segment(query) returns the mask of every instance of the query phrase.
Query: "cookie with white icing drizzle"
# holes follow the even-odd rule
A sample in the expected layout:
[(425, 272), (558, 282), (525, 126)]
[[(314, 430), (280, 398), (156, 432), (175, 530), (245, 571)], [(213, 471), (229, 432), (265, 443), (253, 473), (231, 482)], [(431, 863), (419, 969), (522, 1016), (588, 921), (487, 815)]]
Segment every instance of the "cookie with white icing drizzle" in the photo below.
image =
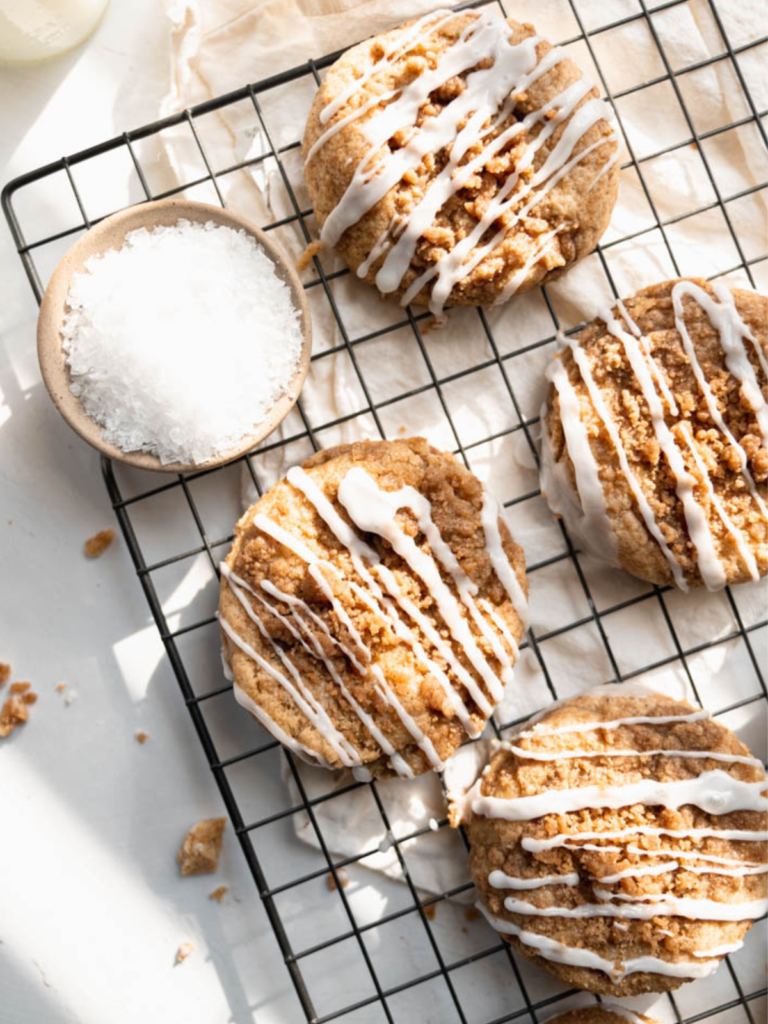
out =
[(606, 228), (617, 195), (619, 143), (609, 122), (613, 112), (599, 97), (598, 89), (562, 51), (537, 36), (533, 27), (504, 19), (495, 7), (469, 12), (437, 11), (352, 47), (330, 68), (313, 102), (303, 141), (305, 178), (323, 242), (336, 250), (359, 277), (375, 285), (382, 294), (425, 305), (440, 317), (446, 306), (495, 304), (548, 280), (590, 252)]
[(751, 924), (768, 910), (768, 782), (762, 765), (732, 733), (702, 710), (637, 687), (607, 686), (559, 704), (498, 749), (473, 787), (450, 808), (453, 824), (464, 821), (471, 846), (470, 867), (486, 919), (520, 952), (567, 984), (607, 995), (622, 996), (677, 988), (682, 982), (714, 973), (723, 955), (738, 949)]
[(603, 1004), (580, 1008), (567, 1011), (547, 1020), (544, 1024), (659, 1024), (656, 1020), (629, 1008), (616, 1005), (603, 1003)]
[(562, 515), (576, 542), (584, 549), (650, 582), (676, 585), (684, 590), (701, 584), (714, 591), (724, 585), (760, 579), (768, 568), (768, 299), (721, 282), (681, 278), (649, 287), (603, 313), (562, 347), (547, 369), (551, 384), (543, 411), (541, 486), (553, 512)]
[(467, 736), (477, 736), (509, 683), (523, 631), (527, 589), (522, 551), (510, 537), (495, 499), (452, 455), (439, 452), (419, 438), (389, 442), (361, 442), (320, 452), (290, 472), (242, 516), (222, 574), (219, 612), (225, 669), (233, 676), (235, 697), (271, 733), (298, 756), (327, 768), (352, 768), (358, 774), (414, 776), (430, 769), (441, 770), (446, 759)]

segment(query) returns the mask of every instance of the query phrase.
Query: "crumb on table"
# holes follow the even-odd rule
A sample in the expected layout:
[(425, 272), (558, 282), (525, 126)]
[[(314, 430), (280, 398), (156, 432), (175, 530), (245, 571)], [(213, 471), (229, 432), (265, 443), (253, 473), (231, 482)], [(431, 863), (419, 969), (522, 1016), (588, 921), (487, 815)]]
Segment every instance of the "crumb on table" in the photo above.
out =
[(176, 964), (181, 963), (189, 957), (194, 950), (194, 945), (190, 942), (186, 941), (181, 943), (176, 953)]
[(223, 835), (226, 822), (226, 818), (214, 818), (199, 821), (191, 826), (183, 841), (176, 858), (180, 865), (182, 875), (213, 873), (217, 870), (223, 841)]
[(479, 912), (476, 907), (470, 906), (465, 909), (464, 915), (467, 921), (472, 921), (476, 920), (479, 916)]
[(437, 903), (432, 903), (423, 907), (424, 914), (428, 920), (432, 921), (435, 917), (437, 908)]
[(19, 697), (14, 696), (7, 699), (0, 710), (0, 738), (4, 738), (8, 736), (13, 732), (17, 725), (23, 724), (28, 720), (29, 714), (27, 707)]
[(65, 705), (69, 706), (78, 698), (78, 694), (76, 690), (70, 688), (64, 695), (64, 701)]
[(56, 691), (60, 693), (64, 693), (68, 687), (68, 683), (60, 683), (55, 686)]
[(228, 891), (228, 886), (222, 885), (212, 891), (209, 895), (209, 899), (214, 900), (220, 903), (222, 902), (223, 898)]
[(338, 887), (337, 884), (337, 877), (338, 879), (338, 885), (345, 889), (349, 883), (349, 878), (347, 870), (343, 867), (339, 867), (336, 872), (336, 879), (330, 871), (327, 876), (327, 882), (328, 888), (332, 891), (336, 891)]
[(0, 686), (4, 685), (8, 680), (10, 676), (11, 672), (11, 668), (10, 664), (4, 663), (0, 663)]
[(10, 692), (13, 694), (23, 694), (31, 689), (31, 682), (13, 682), (10, 687)]
[(107, 529), (99, 532), (85, 541), (84, 546), (84, 550), (87, 557), (91, 558), (95, 558), (101, 555), (110, 545), (114, 539), (116, 532), (112, 529)]
[(31, 691), (25, 693), (22, 697), (22, 702), (26, 705), (32, 705), (36, 703), (38, 699), (37, 693)]
[(141, 731), (137, 731), (135, 734), (135, 738), (139, 744), (144, 744), (148, 738), (148, 733)]
[(308, 244), (297, 260), (295, 265), (297, 270), (300, 272), (307, 268), (310, 262), (324, 247), (324, 242), (317, 240)]

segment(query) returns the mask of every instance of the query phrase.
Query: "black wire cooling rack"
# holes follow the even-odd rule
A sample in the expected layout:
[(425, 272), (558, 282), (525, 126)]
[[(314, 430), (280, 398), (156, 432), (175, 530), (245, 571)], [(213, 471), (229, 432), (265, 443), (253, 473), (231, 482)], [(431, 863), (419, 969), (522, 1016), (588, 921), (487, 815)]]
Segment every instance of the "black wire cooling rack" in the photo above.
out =
[[(472, 888), (468, 881), (442, 893), (423, 893), (409, 865), (408, 844), (439, 826), (436, 837), (451, 837), (445, 819), (393, 838), (389, 811), (376, 782), (340, 784), (328, 792), (310, 793), (289, 752), (286, 756), (296, 801), (269, 814), (250, 815), (230, 776), (244, 762), (259, 763), (279, 746), (269, 738), (221, 756), (209, 711), (230, 685), (197, 686), (194, 659), (184, 645), (197, 633), (216, 646), (216, 621), (210, 614), (173, 626), (156, 584), (163, 571), (202, 556), (215, 572), (230, 543), (196, 489), (206, 479), (228, 471), (220, 469), (167, 479), (140, 473), (126, 487), (114, 465), (103, 460), (104, 479), (146, 597), (188, 709), (264, 905), (306, 1021), (417, 1024), (427, 1016), (415, 1008), (415, 993), (426, 988), (441, 1020), (473, 1024), (545, 1020), (574, 993), (542, 988), (534, 972), (484, 925), (478, 946), (458, 957), (445, 950), (433, 917), (437, 904)], [(693, 65), (672, 68), (654, 19), (690, 0), (670, 0), (650, 8), (644, 0), (634, 0), (629, 15), (586, 30), (578, 0), (567, 0), (578, 32), (561, 44), (581, 44), (596, 65), (603, 93), (621, 117), (620, 99), (663, 84), (671, 90), (687, 125), (684, 139), (638, 159), (625, 132), (629, 160), (621, 169), (636, 174), (652, 216), (647, 229), (603, 244), (596, 252), (615, 296), (608, 256), (612, 247), (659, 232), (676, 275), (682, 273), (669, 234), (674, 225), (712, 210), (720, 210), (723, 241), (738, 258), (717, 276), (740, 271), (754, 288), (753, 267), (768, 256), (745, 253), (732, 214), (734, 203), (768, 186), (764, 183), (724, 196), (707, 156), (707, 140), (750, 125), (768, 150), (762, 114), (751, 97), (739, 57), (768, 41), (768, 36), (739, 47), (732, 46), (714, 0), (699, 0), (719, 32), (720, 52)], [(162, 198), (208, 183), (225, 206), (221, 182), (233, 172), (273, 160), (290, 201), (291, 214), (264, 226), (267, 231), (293, 225), (309, 243), (311, 209), (302, 209), (286, 163), (298, 154), (300, 139), (275, 146), (266, 101), (300, 79), (311, 85), (338, 56), (336, 52), (130, 132), (19, 177), (5, 186), (3, 208), (37, 301), (45, 289), (38, 267), (46, 248), (90, 227), (88, 196), (78, 178), (84, 169), (110, 174), (109, 157), (127, 156), (141, 186), (140, 201)], [(277, 450), (302, 442), (305, 450), (321, 448), (323, 432), (367, 415), (385, 438), (384, 414), (389, 406), (430, 391), (440, 404), (456, 453), (470, 468), (477, 448), (519, 431), (534, 460), (537, 456), (532, 432), (538, 417), (528, 416), (514, 386), (516, 359), (553, 343), (560, 324), (551, 298), (542, 290), (550, 327), (535, 342), (502, 353), (483, 309), (476, 311), (490, 357), (449, 376), (439, 376), (424, 338), (425, 314), (404, 310), (401, 318), (360, 335), (347, 327), (347, 312), (334, 291), (334, 282), (349, 271), (327, 271), (316, 257), (313, 276), (304, 286), (329, 309), (341, 342), (313, 355), (314, 364), (342, 350), (347, 355), (365, 402), (359, 410), (326, 422), (311, 422), (300, 400), (295, 430), (238, 460), (260, 494), (265, 481), (264, 460)], [(558, 681), (550, 670), (548, 655), (552, 641), (586, 625), (595, 628), (614, 682), (674, 663), (699, 697), (691, 659), (713, 646), (737, 642), (754, 677), (753, 693), (711, 711), (721, 716), (767, 698), (758, 631), (767, 625), (764, 617), (745, 623), (737, 599), (724, 591), (733, 627), (706, 642), (688, 646), (671, 609), (669, 588), (651, 587), (607, 608), (595, 597), (580, 557), (561, 524), (563, 552), (527, 566), (532, 577), (559, 561), (571, 559), (586, 612), (547, 631), (529, 629), (524, 646), (535, 658), (552, 698), (558, 697)], [(379, 846), (342, 859), (335, 858), (319, 823), (323, 805), (365, 785), (395, 850), (406, 897), (397, 908), (362, 923), (344, 886), (344, 870), (379, 852)], [(678, 994), (670, 996), (666, 1020), (758, 1023), (766, 1018), (765, 974), (740, 978), (738, 955), (720, 969), (717, 987), (692, 1007)], [(451, 382), (496, 367), (518, 422), (491, 437), (464, 441), (445, 394)], [(662, 220), (644, 173), (649, 161), (692, 145), (697, 149), (715, 199), (708, 205)], [(411, 333), (414, 357), (423, 359), (427, 380), (408, 391), (374, 402), (359, 356), (367, 344), (402, 330)], [(660, 62), (658, 77), (612, 94), (598, 60), (601, 36), (643, 19)], [(689, 76), (709, 65), (728, 66), (749, 111), (742, 118), (700, 133), (684, 99)], [(215, 172), (199, 127), (205, 116), (236, 104), (247, 104), (254, 125), (268, 145), (264, 153)], [(326, 876), (333, 881), (324, 898), (340, 901), (339, 927), (309, 948), (298, 945), (280, 907), (280, 896)], [(153, 192), (140, 150), (142, 142), (170, 129), (182, 130), (199, 153), (204, 173), (167, 191)], [(78, 211), (69, 226), (28, 243), (16, 204), (20, 192), (64, 174)], [(668, 639), (670, 654), (652, 663), (622, 670), (610, 638), (612, 616), (642, 604)], [(197, 541), (185, 550), (158, 558), (147, 552), (135, 520), (175, 494), (191, 514)], [(366, 940), (369, 933), (395, 921), (420, 929), (428, 953), (400, 976), (384, 977)], [(274, 841), (269, 828), (300, 813), (307, 817), (319, 858), (311, 870), (273, 881)], [(320, 955), (348, 958), (352, 947), (368, 984), (368, 995), (339, 993), (335, 1005), (318, 1008), (312, 959)], [(468, 971), (493, 959), (502, 965), (501, 985), (515, 993), (512, 1008), (480, 1018), (466, 982)], [(534, 489), (505, 503), (507, 509), (540, 499)], [(515, 722), (492, 723), (497, 733)], [(242, 715), (232, 702), (226, 714)]]

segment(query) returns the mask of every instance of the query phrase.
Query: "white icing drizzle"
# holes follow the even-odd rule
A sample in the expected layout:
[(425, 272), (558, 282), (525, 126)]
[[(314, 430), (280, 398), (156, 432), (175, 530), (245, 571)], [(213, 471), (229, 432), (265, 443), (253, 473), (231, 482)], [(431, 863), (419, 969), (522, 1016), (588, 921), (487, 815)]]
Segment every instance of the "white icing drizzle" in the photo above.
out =
[[(522, 928), (510, 922), (493, 915), (479, 902), (476, 906), (496, 931), (516, 937), (521, 943), (534, 949), (543, 957), (553, 962), (598, 970), (606, 974), (616, 983), (631, 973), (650, 972), (674, 977), (699, 978), (714, 973), (720, 963), (717, 959), (702, 963), (680, 961), (676, 963), (651, 956), (645, 956), (618, 962), (611, 961), (585, 948), (569, 946), (539, 933)], [(702, 951), (696, 955), (704, 957), (718, 955)]]
[[(762, 842), (768, 841), (768, 830), (720, 829), (706, 827), (683, 829), (672, 829), (639, 825), (627, 829), (599, 832), (581, 832), (569, 834), (562, 834), (546, 839), (538, 839), (527, 837), (520, 839), (523, 849), (536, 853), (563, 846), (568, 847), (575, 841), (606, 839), (622, 839), (639, 835), (646, 836), (679, 838), (697, 840), (713, 838), (729, 841), (739, 841)], [(677, 858), (684, 855), (675, 849), (674, 854)], [(696, 855), (700, 859), (704, 859), (703, 855)]]
[[(288, 548), (309, 565), (309, 571), (317, 570), (315, 578), (324, 591), (339, 619), (360, 638), (345, 610), (319, 570), (320, 559), (302, 542), (262, 513), (257, 513), (254, 517), (254, 525)], [(378, 666), (369, 665), (368, 669), (376, 680), (375, 688), (381, 697), (395, 712), (436, 770), (442, 770), (443, 764), (436, 752), (432, 743), (415, 721), (405, 710), (387, 683)], [(400, 756), (390, 754), (394, 769), (400, 774), (412, 775), (411, 770)], [(339, 644), (355, 668), (364, 676), (366, 669), (347, 647)]]
[[(319, 764), (325, 767), (329, 766), (321, 755), (287, 734), (282, 729), (256, 702), (251, 699), (235, 681), (233, 691), (236, 701), (253, 715), (268, 732), (284, 746), (305, 762), (315, 766)], [(223, 627), (227, 631), (224, 620), (220, 620)]]
[[(531, 729), (525, 730), (517, 734), (517, 739), (536, 737), (546, 735), (569, 735), (575, 733), (583, 733), (598, 730), (614, 730), (624, 726), (631, 726), (641, 724), (664, 725), (676, 723), (691, 723), (704, 720), (710, 717), (708, 712), (704, 710), (683, 714), (655, 716), (639, 715), (622, 717), (615, 719), (578, 722), (572, 725), (553, 727), (542, 724), (537, 724)], [(552, 711), (549, 707), (546, 712)]]
[(244, 582), (231, 571), (225, 563), (221, 563), (221, 570), (232, 592), (248, 616), (257, 627), (261, 635), (268, 643), (294, 682), (260, 656), (254, 658), (247, 646), (238, 641), (234, 630), (227, 633), (240, 647), (286, 691), (300, 710), (336, 753), (343, 765), (349, 767), (362, 764), (360, 755), (341, 732), (334, 726), (324, 708), (305, 685), (295, 665), (269, 634), (262, 620), (255, 611), (238, 584)]
[[(418, 658), (438, 680), (469, 736), (478, 735), (482, 728), (473, 723), (468, 711), (443, 671), (428, 655), (413, 633), (402, 620), (394, 607), (386, 608), (384, 594), (365, 562), (377, 570), (389, 593), (412, 619), (451, 667), (486, 717), (492, 713), (492, 707), (471, 676), (456, 658), (450, 645), (444, 641), (429, 620), (402, 591), (392, 573), (381, 564), (377, 553), (344, 521), (309, 475), (299, 467), (293, 467), (287, 474), (288, 481), (303, 493), (340, 543), (349, 550), (355, 570), (369, 589), (369, 594), (354, 583), (350, 584), (357, 595), (376, 613), (381, 615), (394, 631), (411, 645)], [(511, 649), (516, 652), (516, 644)]]
[(655, 749), (642, 751), (630, 749), (589, 750), (583, 749), (570, 749), (555, 751), (544, 751), (518, 747), (507, 741), (499, 745), (499, 749), (506, 749), (521, 758), (543, 761), (554, 761), (574, 759), (608, 757), (652, 757), (656, 756), (675, 757), (706, 760), (714, 760), (726, 763), (740, 763), (762, 768), (762, 763), (758, 758), (721, 752), (702, 750)]
[(519, 654), (519, 646), (513, 635), (512, 635), (503, 619), (497, 615), (493, 607), (487, 599), (483, 598), (477, 602), (502, 635), (516, 656)]
[(720, 589), (726, 584), (726, 573), (718, 555), (706, 512), (695, 496), (694, 487), (697, 481), (688, 471), (685, 462), (672, 432), (666, 423), (664, 408), (657, 392), (649, 364), (653, 362), (649, 346), (642, 347), (635, 333), (626, 330), (609, 308), (598, 315), (605, 323), (610, 334), (621, 341), (626, 355), (649, 411), (654, 433), (675, 480), (676, 492), (682, 504), (686, 523), (690, 537), (696, 551), (698, 568), (705, 586), (712, 591)]
[[(750, 340), (760, 359), (762, 355), (761, 346), (739, 314), (730, 288), (722, 282), (715, 282), (712, 287), (718, 300), (717, 304), (701, 288), (694, 296), (696, 300), (705, 310), (712, 324), (718, 329), (727, 367), (732, 376), (739, 381), (743, 395), (756, 417), (763, 443), (768, 445), (768, 407), (743, 343), (744, 337)], [(760, 361), (764, 371), (768, 372), (764, 356)], [(693, 295), (689, 289), (686, 294)]]
[(694, 439), (691, 425), (686, 421), (680, 424), (680, 428), (699, 474), (701, 482), (721, 521), (733, 539), (739, 553), (753, 580), (758, 581), (760, 577), (756, 559), (745, 539), (742, 531), (734, 524), (713, 487), (707, 468), (699, 453)]
[(613, 136), (616, 142), (616, 151), (603, 165), (587, 188), (585, 193), (589, 194), (596, 185), (599, 180), (620, 158), (621, 154), (621, 150), (617, 133), (614, 131)]
[[(509, 45), (510, 30), (503, 20), (489, 12), (483, 12), (466, 26), (455, 43), (444, 51), (435, 68), (427, 69), (399, 91), (398, 98), (362, 126), (361, 132), (370, 145), (358, 164), (350, 183), (341, 199), (324, 224), (321, 237), (329, 245), (334, 246), (345, 230), (355, 223), (382, 198), (407, 170), (417, 167), (426, 152), (435, 152), (455, 139), (459, 121), (476, 111), (480, 96), (484, 99), (485, 119), (494, 112), (514, 88), (517, 81), (536, 62), (535, 40), (527, 40), (515, 47)], [(376, 163), (372, 163), (386, 142), (399, 129), (413, 126), (419, 110), (433, 91), (454, 77), (473, 67), (486, 57), (493, 60), (492, 67), (475, 71), (468, 75), (465, 89), (435, 117), (428, 120), (422, 128), (413, 130), (407, 144)]]
[[(483, 816), (511, 821), (530, 820), (551, 814), (564, 814), (591, 807), (601, 807), (615, 809), (641, 804), (648, 806), (661, 805), (673, 810), (690, 803), (711, 814), (722, 815), (739, 810), (768, 811), (768, 799), (762, 794), (768, 784), (765, 779), (755, 782), (744, 782), (721, 770), (703, 772), (697, 778), (666, 782), (649, 779), (617, 786), (587, 786), (568, 789), (549, 790), (539, 795), (508, 799), (474, 794), (470, 805), (473, 813)], [(473, 786), (478, 792), (482, 779)]]
[(577, 342), (570, 340), (568, 344), (594, 406), (612, 442), (622, 471), (634, 497), (648, 531), (660, 547), (669, 566), (676, 584), (682, 590), (687, 592), (689, 588), (679, 564), (657, 522), (653, 511), (638, 479), (632, 471), (619, 432), (604, 400), (601, 391), (593, 377), (588, 356), (579, 346)]
[(635, 866), (622, 870), (610, 875), (600, 876), (598, 880), (602, 883), (607, 884), (613, 884), (625, 878), (630, 878), (662, 875), (677, 870), (680, 866), (679, 862), (675, 860), (669, 860), (657, 865)]
[(746, 900), (731, 904), (715, 900), (663, 895), (657, 899), (651, 894), (635, 897), (594, 888), (595, 896), (603, 900), (618, 899), (627, 902), (620, 904), (608, 903), (582, 904), (572, 907), (553, 905), (542, 907), (514, 897), (505, 897), (504, 906), (508, 912), (528, 916), (573, 918), (614, 917), (639, 920), (650, 920), (659, 916), (675, 916), (695, 920), (728, 921), (740, 921), (757, 919), (768, 912), (768, 899)]
[(760, 509), (764, 518), (768, 519), (768, 508), (758, 492), (756, 485), (748, 467), (748, 461), (746, 453), (725, 423), (716, 398), (705, 376), (686, 326), (683, 302), (683, 297), (687, 295), (703, 308), (720, 334), (721, 345), (725, 334), (729, 334), (729, 345), (732, 340), (731, 331), (736, 332), (733, 322), (734, 314), (738, 319), (744, 331), (748, 330), (733, 307), (714, 304), (707, 292), (692, 282), (683, 280), (676, 283), (671, 292), (677, 332), (680, 336), (694, 374), (706, 402), (707, 408), (713, 421), (737, 452), (741, 467), (741, 471), (752, 497)]
[(668, 405), (670, 413), (675, 416), (679, 415), (679, 410), (676, 401), (668, 384), (663, 368), (653, 357), (649, 339), (644, 336), (627, 310), (623, 300), (616, 300), (616, 305), (629, 329), (638, 341), (655, 382), (661, 394)]
[[(302, 617), (294, 611), (294, 620), (306, 635), (309, 645), (300, 632), (295, 629), (289, 619), (281, 615), (277, 609), (255, 593), (255, 596), (284, 624), (309, 654), (321, 660), (345, 699), (351, 706), (374, 740), (388, 757), (396, 773), (405, 777), (413, 777), (413, 773), (407, 763), (399, 756), (390, 742), (376, 724), (375, 719), (359, 704), (350, 691), (330, 658), (325, 656), (321, 645)], [(315, 621), (333, 643), (341, 648), (340, 644), (331, 634), (324, 622), (301, 600), (281, 591), (265, 579), (261, 585), (280, 601), (300, 609)]]
[(521, 890), (534, 889), (544, 886), (558, 885), (575, 886), (579, 884), (580, 878), (579, 874), (575, 872), (542, 876), (537, 878), (523, 878), (509, 875), (500, 870), (494, 870), (489, 873), (488, 878), (489, 885), (501, 889), (516, 889)]
[[(544, 430), (542, 437), (542, 489), (553, 512), (564, 516), (571, 532), (591, 550), (599, 550), (604, 556), (607, 543), (609, 560), (618, 566), (617, 540), (609, 519), (605, 494), (599, 475), (599, 468), (591, 449), (586, 424), (581, 420), (578, 396), (562, 360), (557, 355), (547, 366), (546, 375), (556, 389), (559, 399), (560, 418), (565, 438), (568, 454), (574, 469), (578, 501), (574, 503), (571, 484), (564, 464), (554, 459), (549, 431)], [(546, 415), (546, 405), (542, 412), (542, 423)]]
[(220, 653), (222, 668), (225, 679), (230, 682), (234, 682), (234, 674), (228, 662), (223, 645), (222, 645)]
[(737, 942), (725, 944), (702, 951), (694, 951), (693, 954), (696, 957), (721, 957), (739, 950), (743, 945), (743, 941), (737, 941)]
[[(689, 859), (705, 861), (711, 863), (726, 865), (741, 865), (749, 868), (764, 870), (768, 865), (746, 861), (736, 858), (701, 853), (696, 851), (666, 850), (662, 849), (654, 851), (645, 849), (628, 844), (626, 848), (627, 852), (642, 856), (657, 856), (669, 853), (679, 860)], [(595, 847), (595, 849), (608, 849), (605, 847)], [(616, 850), (623, 851), (623, 847), (617, 847)]]
[[(387, 105), (358, 128), (368, 144), (342, 197), (326, 220), (320, 237), (331, 246), (429, 153), (450, 146), (449, 159), (415, 207), (380, 236), (358, 273), (365, 276), (377, 258), (389, 249), (375, 281), (382, 293), (397, 290), (412, 260), (418, 241), (445, 203), (515, 137), (539, 124), (543, 125), (471, 234), (417, 279), (402, 300), (405, 305), (436, 276), (429, 308), (439, 317), (452, 288), (501, 242), (508, 230), (547, 194), (555, 184), (592, 150), (611, 141), (619, 149), (613, 132), (570, 159), (576, 145), (593, 124), (612, 115), (602, 100), (592, 99), (578, 109), (542, 167), (521, 190), (511, 195), (523, 170), (532, 165), (536, 153), (575, 109), (593, 86), (584, 78), (492, 139), (479, 155), (462, 164), (469, 148), (503, 122), (512, 111), (512, 95), (520, 93), (566, 57), (560, 48), (553, 49), (537, 62), (537, 37), (530, 37), (512, 46), (510, 26), (494, 10), (481, 11), (440, 56), (435, 68), (428, 68), (400, 90), (369, 99), (324, 132), (307, 153), (307, 161), (333, 133), (382, 102)], [(421, 19), (385, 52), (385, 57), (352, 82), (320, 113), (324, 124), (372, 77), (382, 70), (386, 71), (416, 43), (425, 40), (454, 15), (440, 13), (436, 22)], [(419, 128), (415, 127), (416, 115), (433, 90), (469, 69), (462, 92)], [(487, 229), (531, 191), (535, 193), (527, 205), (465, 264), (465, 258)], [(558, 228), (536, 244), (524, 266), (506, 285), (502, 302), (520, 286), (532, 265), (543, 257)], [(395, 131), (410, 128), (407, 140), (395, 153), (384, 148)], [(479, 62), (491, 59), (490, 67), (476, 68)], [(401, 228), (396, 241), (393, 232)]]
[[(612, 875), (603, 876), (596, 879), (603, 883), (610, 884), (625, 877), (636, 877), (648, 874), (660, 874), (679, 869), (700, 875), (709, 874), (722, 875), (730, 877), (742, 877), (747, 875), (768, 873), (768, 863), (760, 863), (748, 862), (738, 859), (705, 854), (695, 851), (684, 851), (669, 849), (646, 850), (629, 844), (625, 847), (608, 845), (597, 845), (589, 843), (566, 842), (559, 844), (564, 848), (575, 851), (628, 854), (649, 858), (667, 857), (671, 858), (651, 867), (634, 866)], [(686, 860), (696, 860), (718, 865), (713, 868), (700, 867), (679, 863)], [(719, 865), (732, 865), (730, 867), (720, 867)]]
[[(339, 486), (338, 498), (355, 524), (363, 531), (381, 535), (428, 588), (454, 640), (461, 645), (474, 668), (478, 671), (494, 701), (501, 700), (503, 686), (478, 646), (465, 618), (461, 614), (456, 599), (442, 578), (435, 562), (436, 557), (452, 578), (462, 601), (480, 626), (483, 621), (472, 597), (478, 589), (461, 569), (450, 547), (443, 540), (431, 517), (429, 501), (419, 491), (407, 486), (395, 491), (383, 491), (364, 470), (355, 467), (349, 470)], [(408, 507), (415, 515), (434, 556), (427, 554), (397, 525), (395, 518), (399, 508)], [(487, 628), (482, 630), (485, 637), (495, 636)], [(505, 655), (506, 665), (511, 668), (509, 658)]]

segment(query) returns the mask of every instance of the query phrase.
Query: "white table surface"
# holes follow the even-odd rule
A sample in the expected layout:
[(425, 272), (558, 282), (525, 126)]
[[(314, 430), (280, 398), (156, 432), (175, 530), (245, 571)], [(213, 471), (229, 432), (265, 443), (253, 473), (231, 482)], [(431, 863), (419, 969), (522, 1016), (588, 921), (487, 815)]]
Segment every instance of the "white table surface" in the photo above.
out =
[[(83, 557), (82, 542), (96, 531), (117, 525), (102, 481), (98, 456), (67, 429), (49, 402), (40, 379), (35, 352), (36, 305), (3, 220), (0, 235), (0, 661), (12, 662), (14, 679), (30, 680), (40, 697), (28, 724), (0, 743), (0, 1018), (4, 1024), (209, 1024), (299, 1021), (298, 1003), (239, 847), (229, 826), (218, 875), (181, 879), (174, 858), (181, 839), (192, 821), (225, 812), (161, 647), (122, 538), (96, 562)], [(75, 52), (39, 66), (0, 68), (0, 182), (155, 118), (167, 83), (167, 25), (160, 0), (114, 0), (96, 34)], [(175, 949), (188, 939), (196, 948), (189, 960), (174, 968)], [(68, 707), (54, 687), (64, 681), (79, 697)], [(207, 896), (220, 883), (231, 887), (221, 906)], [(133, 739), (138, 728), (150, 733), (144, 747)]]

